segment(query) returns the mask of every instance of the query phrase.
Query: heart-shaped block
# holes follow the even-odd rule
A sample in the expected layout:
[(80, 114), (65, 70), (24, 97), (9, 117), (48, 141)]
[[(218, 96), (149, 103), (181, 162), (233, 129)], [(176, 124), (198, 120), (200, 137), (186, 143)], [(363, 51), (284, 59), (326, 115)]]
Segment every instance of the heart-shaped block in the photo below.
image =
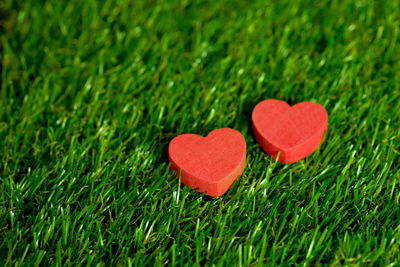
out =
[(179, 178), (180, 175), (182, 183), (190, 187), (195, 190), (199, 189), (199, 193), (204, 193), (210, 196), (217, 197), (223, 195), (231, 186), (234, 182), (242, 173), (244, 169), (246, 160), (246, 143), (244, 138), (240, 132), (229, 128), (217, 129), (211, 132), (205, 137), (194, 134), (184, 134), (176, 137), (169, 143), (169, 159), (171, 163), (171, 168)]
[(272, 99), (268, 99), (257, 104), (252, 113), (252, 121), (254, 134), (259, 144), (268, 154), (275, 159), (280, 151), (279, 161), (283, 163), (292, 163), (304, 158), (316, 150), (321, 143), (328, 126), (328, 114), (324, 107), (319, 104), (312, 102), (304, 102), (296, 104), (292, 106), (283, 101)]

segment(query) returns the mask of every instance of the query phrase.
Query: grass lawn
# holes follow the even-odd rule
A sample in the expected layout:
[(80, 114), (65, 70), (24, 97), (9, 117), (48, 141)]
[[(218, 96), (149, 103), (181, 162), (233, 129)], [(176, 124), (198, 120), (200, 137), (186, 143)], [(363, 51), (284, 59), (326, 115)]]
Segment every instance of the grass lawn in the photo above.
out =
[[(1, 66), (0, 121), (0, 265), (71, 265), (97, 263), (104, 265), (195, 265), (344, 265), (353, 266), (380, 265), (399, 266), (400, 259), (400, 2), (391, 0), (254, 1), (210, 0), (201, 1), (51, 0), (4, 0), (0, 2)], [(230, 127), (242, 132), (247, 142), (247, 164), (243, 174), (226, 194), (218, 198), (204, 196), (181, 184), (169, 170), (167, 145), (173, 137), (185, 133), (205, 134), (220, 127)], [(326, 140), (317, 151), (305, 159), (289, 165), (278, 163), (261, 150), (252, 133), (250, 119), (252, 109), (260, 100), (276, 98), (292, 104), (304, 101), (314, 101), (323, 105), (329, 113), (329, 127)]]

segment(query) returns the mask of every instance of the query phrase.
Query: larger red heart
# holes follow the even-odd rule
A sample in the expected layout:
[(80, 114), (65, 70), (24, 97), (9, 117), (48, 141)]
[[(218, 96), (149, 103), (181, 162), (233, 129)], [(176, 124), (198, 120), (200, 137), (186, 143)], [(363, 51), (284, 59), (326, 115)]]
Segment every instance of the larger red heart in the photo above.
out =
[(301, 159), (307, 156), (317, 149), (322, 141), (328, 125), (328, 115), (324, 107), (314, 102), (304, 102), (296, 104), (292, 107), (283, 101), (271, 99), (258, 103), (254, 109), (252, 114), (253, 130), (256, 138), (262, 148), (275, 159), (280, 152), (278, 161), (284, 163), (292, 163)]
[(223, 128), (212, 131), (205, 137), (194, 134), (184, 134), (176, 137), (169, 143), (169, 159), (171, 163), (171, 167), (184, 184), (191, 187), (195, 190), (199, 189), (199, 193), (206, 193), (207, 195), (217, 197), (223, 195), (230, 187), (233, 183), (242, 173), (244, 169), (246, 160), (246, 143), (244, 138), (240, 132), (229, 128)]

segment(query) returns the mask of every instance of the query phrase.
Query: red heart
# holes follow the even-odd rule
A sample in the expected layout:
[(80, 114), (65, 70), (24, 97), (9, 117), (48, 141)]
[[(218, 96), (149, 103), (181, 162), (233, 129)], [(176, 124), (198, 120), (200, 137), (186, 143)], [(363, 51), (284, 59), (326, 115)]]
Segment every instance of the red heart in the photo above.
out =
[(223, 128), (212, 131), (205, 137), (194, 134), (184, 134), (176, 137), (169, 143), (169, 159), (171, 163), (171, 169), (174, 170), (177, 176), (181, 175), (181, 181), (186, 185), (191, 187), (195, 190), (199, 189), (199, 193), (205, 193), (210, 196), (218, 197), (225, 193), (233, 183), (242, 173), (244, 169), (246, 160), (246, 143), (244, 138), (240, 132), (229, 128)]
[(314, 102), (304, 102), (296, 104), (292, 107), (283, 101), (271, 99), (258, 103), (254, 109), (252, 114), (253, 130), (256, 138), (261, 147), (275, 159), (280, 151), (279, 161), (283, 163), (292, 163), (304, 158), (316, 150), (322, 141), (328, 125), (328, 115), (324, 107)]

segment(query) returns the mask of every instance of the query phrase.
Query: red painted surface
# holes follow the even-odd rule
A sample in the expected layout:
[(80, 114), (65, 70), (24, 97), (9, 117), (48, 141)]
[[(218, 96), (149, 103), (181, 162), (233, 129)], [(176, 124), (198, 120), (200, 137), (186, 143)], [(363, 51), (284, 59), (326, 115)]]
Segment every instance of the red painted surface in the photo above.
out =
[(244, 138), (240, 132), (229, 128), (217, 129), (211, 132), (205, 137), (193, 134), (184, 134), (176, 137), (169, 143), (169, 159), (171, 163), (171, 168), (179, 178), (180, 173), (182, 183), (210, 196), (217, 197), (222, 195), (230, 188), (233, 183), (242, 173), (244, 169), (246, 160), (246, 143)]
[(324, 107), (319, 104), (312, 102), (304, 102), (291, 106), (283, 101), (271, 99), (258, 103), (254, 109), (252, 115), (253, 130), (256, 138), (261, 147), (275, 159), (280, 151), (279, 161), (283, 163), (292, 163), (304, 158), (316, 150), (321, 143), (328, 126), (328, 115)]

